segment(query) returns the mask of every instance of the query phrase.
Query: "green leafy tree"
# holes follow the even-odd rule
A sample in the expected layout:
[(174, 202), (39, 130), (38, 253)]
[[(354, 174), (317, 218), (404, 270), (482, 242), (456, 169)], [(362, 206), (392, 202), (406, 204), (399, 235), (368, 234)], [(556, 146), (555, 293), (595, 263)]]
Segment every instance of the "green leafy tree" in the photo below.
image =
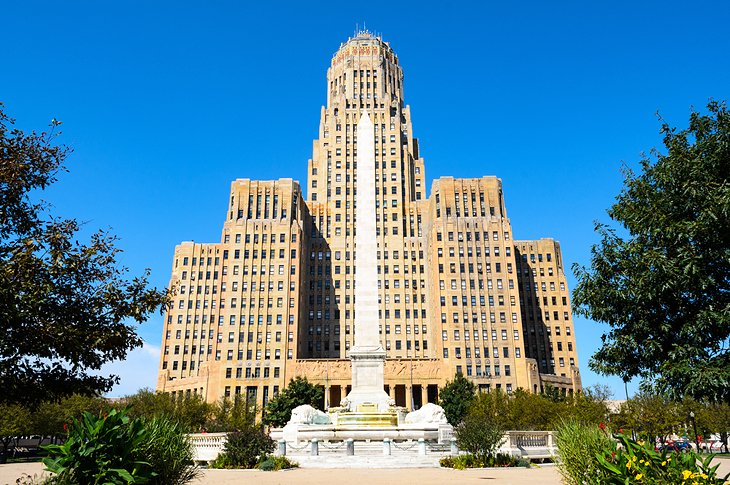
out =
[(237, 395), (232, 399), (227, 397), (221, 398), (213, 407), (213, 411), (206, 429), (213, 432), (225, 432), (246, 429), (254, 425), (256, 420), (257, 410), (255, 403), (249, 403), (243, 396)]
[(461, 374), (456, 374), (454, 381), (447, 381), (446, 385), (439, 391), (439, 404), (444, 410), (448, 422), (454, 426), (458, 425), (462, 421), (466, 415), (469, 407), (475, 397), (475, 385)]
[(607, 401), (611, 394), (609, 389), (605, 386), (598, 385), (584, 389), (584, 392), (570, 395), (562, 402), (551, 423), (548, 429), (556, 429), (563, 421), (571, 421), (584, 424), (588, 426), (595, 426), (603, 422), (607, 421), (610, 416), (610, 412)]
[(264, 410), (263, 423), (275, 427), (284, 427), (291, 417), (291, 413), (294, 408), (301, 405), (310, 405), (321, 410), (324, 403), (324, 392), (322, 388), (311, 383), (304, 377), (296, 377), (291, 379), (288, 386), (268, 402)]
[(610, 329), (602, 338), (602, 345), (590, 360), (590, 367), (601, 374), (652, 380), (658, 390), (671, 393), (674, 398), (681, 399), (685, 394), (718, 402), (730, 401), (730, 270), (730, 118), (725, 103), (710, 101), (707, 114), (691, 112), (688, 129), (678, 130), (663, 122), (665, 153), (655, 150), (641, 161), (641, 172), (637, 174), (625, 168), (625, 187), (607, 213), (620, 229), (597, 223), (596, 229), (602, 240), (592, 248), (590, 267), (573, 266), (578, 282), (573, 293), (574, 312), (608, 325)]
[(95, 374), (106, 363), (124, 358), (128, 351), (143, 344), (136, 332), (135, 322), (140, 323), (167, 301), (167, 293), (148, 288), (147, 274), (130, 280), (126, 278), (128, 270), (119, 264), (115, 237), (106, 232), (95, 232), (88, 244), (78, 243), (80, 223), (73, 219), (63, 219), (50, 215), (49, 204), (39, 200), (40, 192), (55, 182), (70, 151), (67, 147), (54, 144), (55, 130), (61, 123), (54, 120), (49, 132), (27, 134), (13, 127), (14, 121), (6, 115), (0, 103), (0, 319), (3, 323), (0, 344), (0, 402), (36, 404), (75, 393), (94, 395), (109, 391), (118, 380), (116, 376)]
[(545, 430), (552, 429), (551, 424), (557, 419), (563, 406), (549, 399), (541, 394), (530, 393), (522, 389), (518, 389), (508, 398), (503, 392), (488, 398), (495, 401), (507, 398), (506, 403), (509, 412), (499, 412), (497, 407), (492, 408), (496, 417), (506, 429), (521, 430)]
[(19, 435), (25, 434), (29, 431), (30, 413), (26, 407), (15, 404), (9, 404), (0, 402), (0, 443), (3, 447), (0, 450), (0, 463), (5, 463), (7, 454), (10, 445), (13, 444)]
[(713, 432), (719, 435), (725, 453), (730, 452), (728, 448), (728, 441), (730, 430), (730, 404), (726, 403), (716, 403), (705, 408), (704, 414), (707, 427)]
[(144, 417), (148, 418), (159, 417), (170, 417), (179, 423), (189, 432), (197, 432), (208, 427), (215, 406), (206, 402), (199, 394), (174, 396), (168, 393), (155, 392), (148, 389), (141, 389), (136, 394), (124, 396), (124, 401), (129, 407), (129, 415), (133, 417)]
[(58, 401), (44, 401), (33, 410), (31, 414), (31, 432), (38, 435), (58, 438), (65, 434), (69, 423), (75, 418), (80, 418), (85, 411), (97, 416), (102, 411), (108, 411), (110, 406), (104, 398), (93, 396), (86, 396), (75, 394), (66, 397)]
[(664, 443), (669, 435), (676, 433), (682, 434), (685, 424), (688, 420), (688, 416), (684, 413), (680, 404), (671, 400), (664, 396), (649, 392), (642, 392), (623, 403), (618, 414), (613, 419), (614, 427), (634, 430), (637, 436), (641, 436), (647, 441), (653, 443), (657, 437)]
[(489, 398), (490, 394), (479, 394), (471, 403), (465, 416), (455, 428), (455, 434), (459, 448), (473, 454), (485, 465), (490, 462), (490, 457), (494, 458), (498, 449), (504, 441), (504, 434), (505, 428), (501, 426), (494, 413), (493, 401)]

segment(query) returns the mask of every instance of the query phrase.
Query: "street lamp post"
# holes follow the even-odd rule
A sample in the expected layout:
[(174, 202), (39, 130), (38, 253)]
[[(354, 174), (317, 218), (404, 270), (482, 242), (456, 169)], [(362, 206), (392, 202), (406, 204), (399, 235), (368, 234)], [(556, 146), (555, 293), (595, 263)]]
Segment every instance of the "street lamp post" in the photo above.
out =
[(695, 414), (694, 411), (690, 411), (689, 415), (693, 426), (694, 435), (694, 439), (696, 446), (696, 450), (699, 454), (700, 449), (695, 418)]

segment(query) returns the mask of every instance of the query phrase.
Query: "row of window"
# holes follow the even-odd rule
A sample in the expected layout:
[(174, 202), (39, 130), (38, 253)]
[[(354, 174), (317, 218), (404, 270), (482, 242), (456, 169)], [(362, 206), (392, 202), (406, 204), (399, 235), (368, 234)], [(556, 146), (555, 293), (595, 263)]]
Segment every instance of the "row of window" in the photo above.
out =
[[(502, 347), (501, 355), (499, 347), (491, 347), (491, 358), (498, 359), (501, 357), (506, 358), (510, 358), (510, 347)], [(462, 347), (454, 347), (454, 357), (458, 359), (462, 358)], [(477, 359), (482, 358), (481, 349), (480, 347), (474, 347), (473, 357)], [(472, 347), (465, 347), (463, 356), (468, 359), (472, 357)], [(514, 347), (514, 358), (521, 358), (521, 351), (520, 347)], [(443, 359), (449, 359), (449, 347), (443, 347)], [(485, 346), (483, 355), (484, 358), (489, 358), (490, 354), (490, 347)]]

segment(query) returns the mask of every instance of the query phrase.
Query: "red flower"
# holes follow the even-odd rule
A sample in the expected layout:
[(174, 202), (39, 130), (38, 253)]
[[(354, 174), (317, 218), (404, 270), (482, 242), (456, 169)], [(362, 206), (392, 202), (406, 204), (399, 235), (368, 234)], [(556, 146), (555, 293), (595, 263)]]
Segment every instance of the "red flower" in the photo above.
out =
[(63, 426), (64, 431), (67, 432), (68, 432), (68, 424), (66, 423), (64, 423)]
[(623, 433), (623, 429), (621, 427), (619, 430), (619, 433)]
[(606, 426), (602, 421), (601, 423), (600, 421), (599, 426), (600, 429), (605, 431), (606, 427)]

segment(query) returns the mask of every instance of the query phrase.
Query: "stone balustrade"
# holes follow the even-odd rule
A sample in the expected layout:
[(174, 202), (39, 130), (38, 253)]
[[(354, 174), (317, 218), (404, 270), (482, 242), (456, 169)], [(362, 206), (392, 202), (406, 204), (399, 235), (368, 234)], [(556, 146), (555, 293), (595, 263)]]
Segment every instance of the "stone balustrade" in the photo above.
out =
[[(421, 439), (400, 441), (386, 438), (382, 440), (355, 440), (351, 442), (322, 440), (315, 439), (295, 442), (288, 442), (280, 438), (277, 449), (277, 454), (298, 457), (302, 456), (337, 455), (345, 456), (349, 454), (362, 456), (379, 455), (429, 455), (437, 457), (459, 454), (455, 439), (443, 440), (440, 444), (437, 440), (429, 441)], [(507, 431), (504, 436), (504, 441), (498, 452), (525, 458), (537, 459), (554, 457), (556, 453), (553, 431)], [(194, 461), (198, 463), (211, 463), (222, 452), (226, 441), (226, 433), (197, 433), (188, 435), (192, 441), (194, 452)]]
[(552, 431), (509, 431), (505, 433), (505, 440), (500, 448), (500, 452), (525, 458), (549, 458), (555, 456), (557, 452)]
[(193, 460), (197, 463), (209, 463), (215, 460), (222, 451), (226, 442), (226, 433), (194, 433), (188, 435), (193, 447)]

